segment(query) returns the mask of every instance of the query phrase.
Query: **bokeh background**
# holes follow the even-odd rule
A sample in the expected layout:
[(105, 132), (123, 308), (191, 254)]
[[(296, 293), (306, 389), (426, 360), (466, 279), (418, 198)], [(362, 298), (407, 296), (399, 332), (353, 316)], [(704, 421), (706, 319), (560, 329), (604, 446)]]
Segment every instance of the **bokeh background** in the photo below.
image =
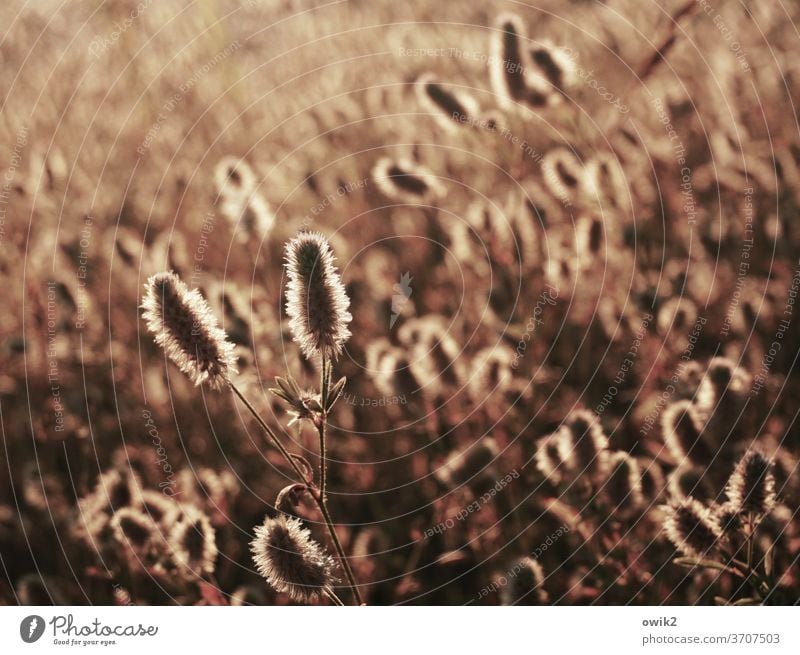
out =
[[(800, 268), (797, 7), (796, 2), (684, 1), (247, 1), (8, 1), (0, 6), (0, 271), (6, 308), (0, 315), (0, 414), (3, 442), (0, 476), (0, 602), (10, 604), (286, 604), (255, 572), (247, 544), (291, 476), (234, 396), (194, 387), (158, 350), (139, 317), (143, 284), (150, 275), (170, 268), (205, 295), (238, 349), (241, 386), (293, 450), (316, 462), (316, 432), (292, 419), (267, 388), (287, 372), (311, 388), (319, 375), (291, 340), (284, 314), (283, 246), (300, 228), (320, 231), (330, 239), (351, 303), (353, 334), (334, 370), (349, 380), (331, 418), (329, 498), (333, 516), (368, 604), (483, 604), (522, 602), (570, 604), (693, 604), (748, 597), (735, 577), (675, 565), (676, 548), (664, 535), (664, 503), (689, 494), (714, 508), (723, 503), (727, 477), (744, 450), (755, 445), (773, 460), (779, 504), (760, 526), (757, 553), (772, 552), (773, 590), (766, 602), (798, 601), (798, 345)], [(179, 567), (175, 518), (187, 505), (204, 512), (213, 527), (216, 553), (210, 565)], [(546, 438), (570, 429), (580, 442), (580, 418), (593, 417), (592, 434), (607, 437), (602, 466), (577, 467), (569, 444)], [(146, 514), (146, 553), (115, 518), (122, 509)], [(696, 449), (683, 449), (673, 434), (685, 412), (700, 436)], [(326, 537), (311, 503), (296, 508), (320, 541)], [(517, 575), (519, 557), (536, 560), (538, 579)]]

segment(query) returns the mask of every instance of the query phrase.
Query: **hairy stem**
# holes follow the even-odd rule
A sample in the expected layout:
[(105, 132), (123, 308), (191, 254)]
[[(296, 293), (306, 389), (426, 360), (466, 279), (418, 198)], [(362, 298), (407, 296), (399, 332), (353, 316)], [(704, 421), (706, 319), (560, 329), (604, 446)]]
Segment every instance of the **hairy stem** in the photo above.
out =
[(753, 560), (753, 548), (754, 526), (753, 518), (751, 514), (748, 514), (746, 523), (747, 525), (747, 536), (746, 540), (747, 552), (747, 567), (750, 572), (752, 570)]
[(326, 486), (327, 466), (326, 432), (327, 416), (327, 408), (330, 380), (330, 362), (323, 352), (321, 366), (320, 394), (322, 409), (322, 415), (318, 425), (320, 449), (320, 480), (318, 496), (316, 500), (320, 510), (329, 528), (329, 532), (356, 601), (360, 606), (363, 602), (356, 581), (334, 527), (333, 521), (327, 506)]
[(326, 450), (326, 435), (328, 383), (327, 362), (327, 358), (323, 352), (322, 356), (321, 371), (320, 392), (322, 411), (322, 415), (318, 425), (320, 450), (319, 454), (320, 460), (319, 468), (320, 490), (323, 503), (326, 502), (326, 472), (327, 466), (326, 459), (327, 455)]
[(312, 493), (323, 516), (331, 538), (340, 561), (347, 577), (350, 588), (356, 602), (359, 606), (364, 603), (360, 593), (353, 573), (335, 529), (332, 518), (325, 504), (318, 495)]

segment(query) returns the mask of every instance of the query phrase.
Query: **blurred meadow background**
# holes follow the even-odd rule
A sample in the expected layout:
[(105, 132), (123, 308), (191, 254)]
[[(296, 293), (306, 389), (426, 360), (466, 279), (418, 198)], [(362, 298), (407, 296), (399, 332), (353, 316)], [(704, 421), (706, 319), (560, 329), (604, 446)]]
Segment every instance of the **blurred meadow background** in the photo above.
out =
[[(293, 599), (269, 586), (256, 570), (249, 547), (255, 525), (280, 513), (275, 496), (294, 481), (291, 472), (233, 393), (194, 386), (155, 345), (141, 318), (143, 286), (151, 275), (170, 269), (204, 295), (236, 349), (239, 386), (291, 450), (317, 465), (317, 432), (267, 390), (289, 373), (304, 390), (319, 383), (319, 371), (292, 339), (286, 318), (284, 244), (303, 229), (327, 236), (350, 302), (351, 335), (333, 370), (348, 381), (328, 420), (328, 504), (360, 591), (367, 604), (793, 604), (800, 601), (799, 377), (800, 171), (797, 3), (714, 0), (371, 1), (5, 1), (0, 8), (0, 279), (8, 308), (0, 314), (0, 604), (288, 604)], [(319, 514), (306, 497), (291, 507), (319, 543), (328, 544)]]

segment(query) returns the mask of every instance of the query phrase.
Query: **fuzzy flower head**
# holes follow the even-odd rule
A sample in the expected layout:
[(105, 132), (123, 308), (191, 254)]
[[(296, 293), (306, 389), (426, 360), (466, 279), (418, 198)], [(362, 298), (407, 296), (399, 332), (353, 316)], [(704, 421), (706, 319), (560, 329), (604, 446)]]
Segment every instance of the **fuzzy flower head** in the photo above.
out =
[(703, 427), (701, 417), (696, 405), (687, 400), (681, 400), (669, 405), (665, 410), (662, 417), (662, 430), (665, 442), (672, 455), (679, 463), (683, 463), (685, 459), (694, 464), (706, 465), (713, 460), (714, 453), (706, 443), (703, 437)]
[(334, 263), (334, 257), (327, 239), (320, 233), (302, 232), (286, 245), (286, 265), (288, 276), (286, 296), (290, 328), (304, 355), (310, 359), (316, 355), (336, 358), (342, 351), (342, 347), (351, 334), (346, 325), (353, 319), (348, 310), (350, 302)]
[(615, 507), (614, 511), (621, 516), (628, 516), (632, 514), (644, 504), (644, 498), (642, 492), (642, 478), (637, 461), (627, 453), (623, 451), (618, 451), (609, 457), (608, 475), (603, 485), (603, 490), (610, 503)]
[(751, 449), (747, 451), (737, 464), (727, 484), (726, 491), (732, 506), (743, 513), (750, 513), (757, 516), (763, 516), (771, 512), (775, 505), (776, 501), (774, 476), (772, 470), (772, 463), (758, 450)]
[(550, 99), (552, 88), (543, 77), (535, 72), (541, 67), (523, 48), (528, 41), (522, 21), (516, 14), (504, 13), (497, 17), (491, 40), (491, 57), (490, 80), (494, 91), (502, 108), (512, 109), (526, 105), (533, 107), (541, 107), (547, 105)]
[(478, 485), (494, 478), (496, 461), (500, 454), (500, 448), (492, 436), (487, 436), (461, 450), (454, 452), (440, 469), (436, 471), (435, 475), (443, 484), (454, 487), (466, 484)]
[(143, 491), (141, 495), (141, 512), (157, 524), (167, 524), (167, 522), (178, 510), (178, 505), (163, 493), (150, 489)]
[(138, 507), (141, 501), (141, 482), (136, 474), (128, 470), (112, 468), (101, 474), (95, 487), (94, 494), (98, 508), (109, 514), (125, 507)]
[(151, 277), (145, 285), (146, 293), (142, 305), (144, 319), (157, 344), (162, 347), (169, 358), (197, 385), (207, 382), (213, 389), (220, 389), (236, 371), (235, 364), (234, 345), (227, 340), (225, 332), (220, 328), (206, 301), (197, 289), (189, 290), (174, 272), (162, 272)]
[(506, 605), (513, 605), (526, 606), (547, 604), (549, 597), (543, 587), (545, 576), (542, 568), (538, 561), (530, 557), (525, 557), (516, 561), (504, 577), (507, 582), (501, 589), (501, 604)]
[(560, 443), (561, 433), (556, 433), (551, 435), (544, 437), (537, 442), (537, 448), (535, 456), (535, 461), (537, 469), (553, 484), (558, 484), (561, 480), (564, 474)]
[(533, 76), (545, 86), (549, 86), (552, 91), (565, 94), (567, 88), (574, 84), (576, 77), (575, 71), (576, 67), (575, 63), (565, 50), (548, 41), (544, 41), (529, 50), (533, 71)]
[(710, 360), (705, 376), (702, 381), (698, 394), (698, 405), (707, 412), (722, 411), (727, 407), (727, 403), (734, 402), (741, 402), (751, 387), (753, 378), (741, 367), (737, 366), (736, 362), (726, 357), (717, 357)]
[(111, 520), (111, 526), (114, 538), (121, 544), (131, 549), (134, 553), (143, 554), (147, 551), (157, 534), (157, 527), (152, 519), (139, 510), (130, 507), (126, 507), (116, 511)]
[(173, 527), (169, 534), (169, 541), (175, 561), (185, 573), (195, 575), (210, 574), (214, 572), (218, 551), (215, 532), (207, 515), (200, 509), (192, 505), (183, 506), (183, 515), (179, 522)]
[(256, 185), (256, 176), (253, 170), (245, 160), (232, 156), (226, 156), (221, 159), (214, 168), (213, 175), (217, 192), (221, 195), (243, 197), (249, 195), (254, 189)]
[(430, 112), (444, 129), (451, 130), (459, 125), (474, 124), (475, 120), (479, 113), (479, 106), (472, 96), (460, 89), (449, 88), (438, 81), (432, 74), (427, 73), (418, 78), (415, 86), (417, 95), (423, 107)]
[(740, 530), (742, 526), (742, 518), (738, 508), (730, 503), (726, 503), (716, 507), (714, 511), (717, 518), (725, 534), (729, 534)]
[(287, 593), (293, 601), (307, 603), (319, 597), (325, 589), (333, 583), (333, 560), (311, 536), (309, 530), (303, 528), (300, 519), (281, 514), (275, 518), (267, 517), (262, 525), (255, 527), (255, 538), (251, 543), (251, 551), (258, 571), (274, 589), (280, 593)]
[(669, 539), (684, 555), (692, 557), (700, 557), (714, 549), (723, 534), (718, 518), (706, 507), (696, 499), (689, 496), (666, 508), (667, 512), (664, 528)]
[(604, 474), (608, 463), (608, 439), (595, 415), (587, 410), (581, 409), (571, 412), (560, 429), (559, 444), (562, 450), (561, 458), (571, 470), (582, 475), (594, 476)]
[(430, 203), (443, 196), (445, 191), (438, 179), (431, 170), (408, 159), (404, 158), (395, 159), (390, 157), (383, 157), (374, 166), (372, 170), (372, 178), (379, 190), (389, 199), (400, 203), (417, 204), (425, 204)]
[(255, 192), (247, 196), (235, 195), (225, 196), (220, 206), (222, 215), (226, 217), (240, 242), (246, 243), (252, 240), (261, 241), (269, 235), (275, 223), (275, 216), (267, 202), (260, 193)]

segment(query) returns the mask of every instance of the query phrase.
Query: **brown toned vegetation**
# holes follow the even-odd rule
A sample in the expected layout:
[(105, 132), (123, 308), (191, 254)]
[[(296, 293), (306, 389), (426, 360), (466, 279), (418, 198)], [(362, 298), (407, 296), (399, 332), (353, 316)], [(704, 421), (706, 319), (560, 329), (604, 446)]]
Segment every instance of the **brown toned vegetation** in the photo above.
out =
[(8, 308), (0, 317), (0, 412), (5, 466), (0, 468), (0, 603), (260, 604), (365, 602), (369, 604), (794, 604), (800, 600), (800, 500), (797, 354), (800, 350), (800, 153), (796, 7), (792, 3), (587, 1), (475, 2), (107, 2), (2, 2), (0, 49), (0, 274)]

